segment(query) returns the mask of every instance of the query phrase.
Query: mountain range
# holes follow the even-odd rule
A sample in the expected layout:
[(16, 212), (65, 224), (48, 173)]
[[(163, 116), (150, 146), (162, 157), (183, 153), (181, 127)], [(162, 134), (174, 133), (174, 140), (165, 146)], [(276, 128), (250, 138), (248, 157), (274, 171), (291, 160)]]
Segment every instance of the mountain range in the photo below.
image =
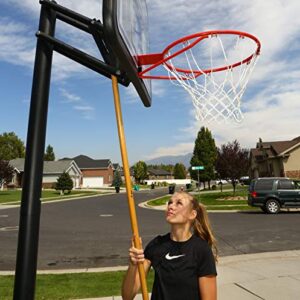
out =
[(189, 154), (174, 156), (163, 156), (151, 159), (152, 160), (145, 161), (145, 162), (148, 166), (149, 164), (156, 165), (162, 164), (167, 165), (171, 164), (174, 165), (177, 163), (181, 163), (187, 168), (191, 167), (190, 166), (190, 161), (192, 157), (192, 153), (187, 153)]

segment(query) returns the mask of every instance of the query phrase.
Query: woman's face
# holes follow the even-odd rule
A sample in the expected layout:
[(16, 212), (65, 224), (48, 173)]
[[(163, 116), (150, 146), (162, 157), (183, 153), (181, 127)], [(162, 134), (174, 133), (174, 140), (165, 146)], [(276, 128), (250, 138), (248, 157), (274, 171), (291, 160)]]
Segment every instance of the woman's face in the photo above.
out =
[(171, 198), (167, 204), (166, 213), (166, 219), (168, 223), (173, 224), (185, 224), (189, 222), (192, 222), (196, 216), (196, 211), (192, 209), (191, 201), (186, 194), (182, 193), (175, 193)]

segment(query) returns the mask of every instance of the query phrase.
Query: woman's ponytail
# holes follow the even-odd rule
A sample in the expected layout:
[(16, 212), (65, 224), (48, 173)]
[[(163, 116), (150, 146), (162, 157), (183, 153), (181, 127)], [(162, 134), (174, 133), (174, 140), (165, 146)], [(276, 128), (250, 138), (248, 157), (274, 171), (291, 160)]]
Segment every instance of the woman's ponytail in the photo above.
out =
[(194, 234), (198, 236), (207, 241), (213, 252), (216, 262), (218, 258), (218, 250), (216, 244), (216, 240), (213, 234), (209, 220), (208, 215), (205, 208), (203, 204), (199, 203), (193, 196), (192, 201), (192, 205), (194, 210), (196, 210), (197, 214), (197, 215), (194, 221), (193, 226)]

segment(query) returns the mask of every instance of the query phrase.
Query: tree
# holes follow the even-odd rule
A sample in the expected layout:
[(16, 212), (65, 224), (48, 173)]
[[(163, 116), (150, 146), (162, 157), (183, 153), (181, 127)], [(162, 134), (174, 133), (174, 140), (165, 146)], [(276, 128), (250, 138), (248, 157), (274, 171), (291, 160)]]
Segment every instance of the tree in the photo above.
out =
[(174, 169), (174, 178), (177, 179), (185, 179), (186, 177), (186, 171), (185, 166), (181, 163), (176, 163)]
[(140, 183), (142, 181), (147, 178), (148, 174), (147, 173), (147, 166), (145, 162), (141, 161), (138, 161), (133, 167), (134, 171), (134, 175), (136, 182)]
[(114, 173), (113, 182), (112, 181), (112, 186), (119, 187), (123, 184), (120, 172), (117, 169)]
[(216, 170), (220, 177), (225, 179), (226, 178), (230, 179), (233, 186), (234, 191), (234, 195), (235, 193), (236, 183), (239, 178), (243, 176), (249, 172), (250, 161), (249, 156), (249, 150), (241, 148), (237, 140), (235, 140), (231, 143), (222, 145), (220, 149), (218, 149), (218, 155), (216, 163)]
[(163, 164), (156, 165), (152, 164), (146, 166), (148, 167), (146, 168), (151, 169), (159, 169), (167, 171), (171, 173), (173, 173), (174, 167), (174, 165), (170, 164), (167, 165)]
[(57, 180), (56, 185), (56, 190), (60, 190), (62, 195), (66, 192), (64, 191), (68, 191), (69, 194), (73, 188), (73, 182), (69, 174), (65, 172), (63, 172), (59, 177)]
[(10, 165), (8, 161), (0, 160), (0, 188), (2, 188), (4, 183), (8, 183), (12, 180), (13, 176), (14, 168)]
[[(203, 182), (205, 188), (205, 183), (207, 180), (210, 189), (210, 182), (215, 176), (215, 170), (214, 168), (217, 157), (217, 151), (214, 140), (210, 131), (206, 127), (201, 127), (201, 128), (197, 135), (193, 152), (193, 155), (190, 162), (191, 166), (204, 166), (204, 170), (199, 171), (199, 178), (200, 182)], [(198, 180), (198, 171), (195, 171), (190, 168), (190, 172), (191, 176), (194, 180)]]
[(0, 160), (4, 160), (8, 161), (17, 158), (23, 158), (25, 155), (25, 148), (24, 144), (18, 137), (14, 132), (4, 132), (0, 137)]
[(46, 149), (46, 151), (44, 155), (44, 160), (47, 161), (54, 161), (55, 159), (55, 155), (53, 149), (53, 147), (49, 144)]

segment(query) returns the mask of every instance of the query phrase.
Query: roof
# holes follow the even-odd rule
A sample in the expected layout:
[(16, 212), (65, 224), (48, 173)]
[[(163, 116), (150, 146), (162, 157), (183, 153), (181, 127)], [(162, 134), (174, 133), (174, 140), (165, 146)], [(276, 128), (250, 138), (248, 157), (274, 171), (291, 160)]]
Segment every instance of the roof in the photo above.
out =
[[(134, 176), (134, 170), (132, 169), (129, 170), (130, 176)], [(119, 172), (121, 176), (125, 176), (124, 171), (122, 170)]]
[(113, 163), (113, 167), (116, 171), (117, 169), (120, 170), (122, 169), (119, 163)]
[(289, 141), (284, 141), (264, 142), (258, 142), (255, 149), (251, 149), (251, 154), (254, 156), (258, 156), (267, 154), (268, 157), (277, 156), (281, 155), (291, 149), (295, 146), (299, 144), (300, 144), (300, 136), (297, 137)]
[(99, 159), (95, 160), (87, 156), (83, 155), (80, 155), (73, 158), (72, 158), (76, 163), (80, 169), (105, 169), (109, 168), (110, 165), (112, 165), (110, 159)]
[[(44, 161), (43, 175), (44, 174), (59, 174), (64, 172), (68, 170), (71, 165), (71, 164), (75, 162), (72, 160), (68, 160), (64, 159), (66, 160), (52, 161)], [(23, 158), (18, 158), (10, 161), (10, 165), (16, 169), (20, 172), (24, 172), (24, 167), (25, 159)]]
[(161, 169), (148, 169), (148, 173), (152, 174), (150, 175), (162, 176), (171, 175), (171, 173), (165, 170)]
[(24, 170), (24, 165), (25, 159), (23, 158), (17, 158), (13, 160), (8, 161), (10, 162), (9, 163), (12, 167), (16, 169), (20, 172), (23, 172)]

